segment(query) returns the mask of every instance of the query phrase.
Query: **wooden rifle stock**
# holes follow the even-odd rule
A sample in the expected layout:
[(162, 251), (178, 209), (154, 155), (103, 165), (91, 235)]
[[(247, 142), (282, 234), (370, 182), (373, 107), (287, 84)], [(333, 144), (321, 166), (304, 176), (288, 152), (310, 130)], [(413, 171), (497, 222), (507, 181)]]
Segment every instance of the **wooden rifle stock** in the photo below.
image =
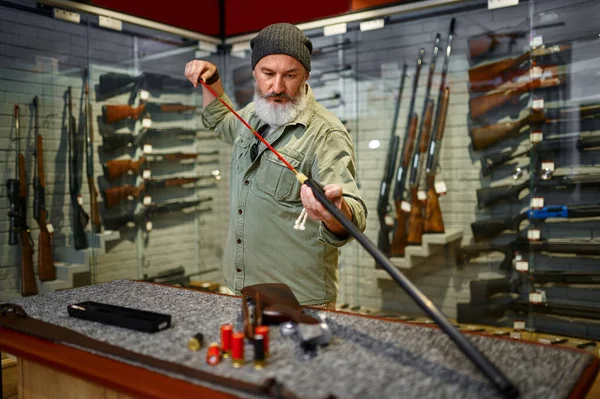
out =
[(19, 152), (19, 180), (21, 183), (19, 189), (19, 201), (21, 205), (21, 219), (20, 223), (21, 249), (21, 292), (22, 296), (28, 296), (37, 294), (37, 286), (34, 272), (33, 259), (34, 250), (29, 227), (27, 226), (26, 215), (27, 185), (25, 166), (25, 159), (23, 154)]
[[(408, 230), (407, 245), (421, 245), (424, 226), (423, 211), (423, 203), (418, 198), (418, 181), (410, 188), (411, 206), (408, 222)], [(427, 151), (433, 119), (434, 101), (432, 100), (428, 100), (425, 111), (422, 136), (418, 151), (424, 156)]]
[(108, 180), (114, 180), (122, 176), (131, 171), (133, 173), (138, 174), (142, 166), (146, 161), (146, 157), (141, 157), (136, 161), (129, 159), (120, 159), (110, 160), (105, 163), (104, 168), (104, 173)]
[(101, 222), (100, 218), (98, 202), (97, 198), (98, 196), (98, 192), (96, 188), (93, 176), (91, 177), (88, 176), (87, 180), (90, 194), (90, 207), (92, 226), (92, 231), (96, 232), (96, 233), (100, 232), (101, 226)]
[(495, 108), (500, 106), (513, 99), (531, 90), (542, 88), (558, 86), (562, 83), (562, 80), (557, 78), (551, 78), (549, 79), (536, 79), (530, 82), (526, 82), (515, 88), (506, 90), (501, 90), (479, 97), (470, 99), (469, 105), (470, 105), (471, 118), (476, 118)]
[(424, 229), (423, 207), (423, 203), (418, 197), (418, 186), (413, 186), (415, 187), (410, 187), (411, 207), (409, 215), (408, 226), (408, 234), (407, 241), (408, 245), (420, 245), (422, 242), (422, 237)]
[(473, 150), (478, 151), (476, 150), (486, 149), (495, 144), (504, 140), (518, 135), (523, 127), (529, 125), (543, 123), (545, 119), (545, 116), (543, 110), (532, 110), (524, 117), (515, 121), (509, 121), (481, 127), (474, 128), (470, 129), (471, 138)]
[[(393, 237), (392, 240), (390, 254), (392, 256), (404, 256), (405, 250), (407, 243), (407, 214), (402, 208), (402, 198), (394, 198), (396, 219)], [(404, 168), (408, 167), (410, 160), (410, 154), (412, 153), (415, 143), (416, 133), (418, 122), (418, 117), (415, 113), (411, 119), (408, 137), (404, 138), (408, 141), (402, 159)]]
[(142, 114), (145, 110), (146, 106), (145, 104), (141, 104), (135, 108), (130, 105), (106, 105), (103, 107), (104, 123), (114, 123), (128, 118), (132, 118), (134, 120), (138, 120)]
[[(47, 226), (48, 222), (48, 211), (41, 205), (43, 202), (43, 198), (34, 198), (34, 202), (39, 202), (34, 204), (34, 217), (38, 225), (40, 232), (38, 238), (38, 276), (41, 281), (51, 281), (56, 279), (56, 273), (53, 259), (52, 242), (53, 234), (49, 231)], [(34, 184), (35, 196), (44, 196), (45, 179), (44, 175), (43, 150), (43, 138), (38, 133), (36, 146), (37, 182), (34, 180)], [(35, 187), (36, 183), (40, 187)]]
[(93, 115), (89, 95), (89, 85), (86, 81), (85, 91), (87, 112), (86, 119), (87, 128), (86, 159), (86, 164), (87, 178), (90, 196), (90, 213), (92, 225), (92, 231), (98, 234), (101, 230), (101, 223), (97, 198), (98, 196), (98, 192), (95, 185), (93, 170), (93, 142), (94, 138), (93, 125)]
[(111, 208), (117, 205), (125, 200), (130, 197), (138, 199), (144, 190), (144, 184), (137, 187), (131, 185), (127, 185), (116, 187), (112, 187), (106, 188), (103, 192), (104, 201), (107, 208)]
[[(435, 188), (435, 181), (436, 173), (435, 168), (428, 172), (426, 177), (427, 197), (425, 210), (424, 233), (444, 233), (445, 229), (439, 199), (439, 195)], [(445, 87), (443, 96), (441, 102), (437, 107), (441, 107), (439, 114), (439, 119), (437, 125), (437, 130), (435, 133), (435, 140), (438, 144), (441, 142), (444, 132), (449, 102), (450, 92), (448, 87)]]

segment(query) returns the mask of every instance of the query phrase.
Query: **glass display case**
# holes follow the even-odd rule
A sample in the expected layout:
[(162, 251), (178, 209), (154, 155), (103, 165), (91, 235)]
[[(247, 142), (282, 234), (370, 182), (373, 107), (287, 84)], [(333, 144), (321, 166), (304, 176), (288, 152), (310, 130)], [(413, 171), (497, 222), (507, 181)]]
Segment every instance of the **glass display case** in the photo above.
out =
[[(600, 291), (597, 287), (600, 249), (597, 195), (600, 103), (595, 64), (600, 44), (594, 17), (600, 9), (596, 2), (556, 0), (523, 2), (514, 6), (489, 10), (487, 1), (448, 2), (422, 9), (400, 5), (299, 25), (313, 42), (312, 70), (308, 80), (318, 100), (343, 122), (354, 142), (358, 183), (369, 212), (366, 235), (447, 315), (460, 323), (494, 325), (599, 339)], [(2, 6), (0, 39), (0, 149), (3, 179), (27, 181), (26, 221), (31, 230), (31, 242), (13, 208), (20, 200), (17, 190), (3, 189), (0, 263), (0, 301), (22, 294), (23, 279), (33, 282), (39, 292), (126, 278), (167, 282), (197, 280), (222, 283), (221, 261), (228, 224), (228, 193), (231, 149), (203, 128), (201, 121), (202, 94), (183, 79), (184, 64), (193, 59), (206, 59), (218, 65), (224, 88), (239, 110), (252, 101), (254, 91), (249, 42), (253, 34), (224, 39), (181, 35), (123, 22), (120, 32), (98, 26), (98, 16), (81, 12), (79, 24), (54, 18), (51, 10), (23, 0), (18, 7)], [(421, 316), (421, 311), (355, 241), (340, 249), (338, 309), (408, 318)], [(45, 195), (56, 277), (45, 277), (38, 236), (46, 223), (37, 224), (40, 195)], [(35, 167), (38, 135), (43, 138), (43, 171)], [(95, 196), (91, 181), (97, 192), (99, 225), (90, 204)], [(34, 169), (43, 180), (45, 194), (32, 179)], [(19, 174), (18, 152), (23, 154), (25, 176)], [(33, 244), (34, 255), (19, 247), (22, 242)], [(20, 108), (20, 129), (16, 129), (15, 104)]]

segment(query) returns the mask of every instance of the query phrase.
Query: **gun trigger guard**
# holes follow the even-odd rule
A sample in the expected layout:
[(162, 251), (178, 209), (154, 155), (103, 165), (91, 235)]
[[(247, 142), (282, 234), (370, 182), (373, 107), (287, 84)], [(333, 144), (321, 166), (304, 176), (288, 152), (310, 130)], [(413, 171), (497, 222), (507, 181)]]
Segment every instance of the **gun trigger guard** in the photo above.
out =
[(13, 304), (4, 304), (0, 305), (0, 315), (3, 316), (18, 316), (25, 317), (29, 316), (27, 314), (21, 306)]

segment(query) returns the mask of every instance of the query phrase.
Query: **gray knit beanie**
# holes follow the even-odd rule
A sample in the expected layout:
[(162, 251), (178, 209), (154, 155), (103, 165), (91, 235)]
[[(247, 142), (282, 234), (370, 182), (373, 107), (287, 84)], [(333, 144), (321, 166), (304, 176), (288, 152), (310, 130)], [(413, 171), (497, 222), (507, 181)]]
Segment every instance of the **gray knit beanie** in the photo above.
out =
[(294, 25), (287, 23), (277, 23), (266, 27), (257, 34), (251, 41), (250, 45), (252, 50), (251, 61), (252, 70), (263, 57), (274, 54), (285, 54), (294, 57), (305, 67), (307, 71), (311, 71), (311, 66), (312, 42), (299, 28)]

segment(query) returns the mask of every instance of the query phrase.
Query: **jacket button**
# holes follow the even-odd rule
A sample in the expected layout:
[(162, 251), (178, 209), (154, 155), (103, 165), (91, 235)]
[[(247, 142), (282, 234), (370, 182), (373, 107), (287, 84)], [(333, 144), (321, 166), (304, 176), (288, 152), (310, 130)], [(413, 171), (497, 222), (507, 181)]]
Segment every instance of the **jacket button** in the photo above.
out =
[(236, 240), (237, 244), (241, 244), (242, 240), (241, 242), (241, 239), (238, 239)]
[(238, 215), (239, 213), (241, 215), (243, 212), (242, 208), (241, 210), (240, 208), (238, 211)]
[(245, 180), (244, 183), (244, 185), (248, 185), (250, 183), (249, 180)]
[(237, 267), (236, 272), (240, 273), (241, 271), (242, 273), (242, 269), (238, 268)]

